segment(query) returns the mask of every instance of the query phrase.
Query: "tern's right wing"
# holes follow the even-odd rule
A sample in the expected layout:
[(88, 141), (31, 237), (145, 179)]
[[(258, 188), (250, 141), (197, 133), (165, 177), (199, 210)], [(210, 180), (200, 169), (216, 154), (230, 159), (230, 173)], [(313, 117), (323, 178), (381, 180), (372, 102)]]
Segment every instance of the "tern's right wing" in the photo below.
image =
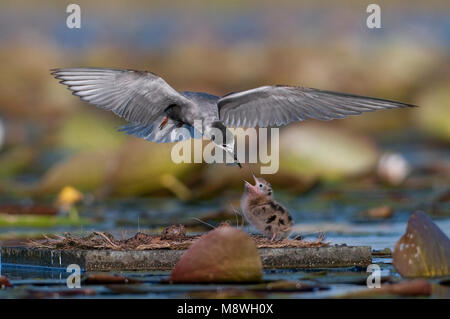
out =
[(66, 69), (56, 69), (52, 70), (52, 74), (63, 84), (67, 85), (74, 95), (78, 96), (84, 101), (97, 106), (111, 111), (130, 122), (145, 125), (153, 124), (156, 119), (162, 115), (167, 108), (172, 105), (177, 105), (183, 107), (192, 104), (190, 100), (180, 94), (169, 85), (160, 77), (150, 72), (127, 70), (92, 68), (70, 68)]

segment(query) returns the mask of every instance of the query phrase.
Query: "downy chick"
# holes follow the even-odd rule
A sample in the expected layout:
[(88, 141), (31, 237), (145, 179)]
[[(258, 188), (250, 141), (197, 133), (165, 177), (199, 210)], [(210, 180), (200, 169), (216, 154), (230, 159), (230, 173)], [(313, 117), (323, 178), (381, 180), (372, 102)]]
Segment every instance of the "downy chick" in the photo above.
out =
[(292, 218), (289, 212), (280, 204), (274, 200), (271, 184), (262, 178), (257, 178), (253, 175), (256, 184), (252, 186), (249, 182), (245, 181), (245, 188), (244, 193), (241, 199), (241, 209), (246, 220), (258, 230), (271, 239), (271, 241), (284, 238), (287, 236), (293, 224)]

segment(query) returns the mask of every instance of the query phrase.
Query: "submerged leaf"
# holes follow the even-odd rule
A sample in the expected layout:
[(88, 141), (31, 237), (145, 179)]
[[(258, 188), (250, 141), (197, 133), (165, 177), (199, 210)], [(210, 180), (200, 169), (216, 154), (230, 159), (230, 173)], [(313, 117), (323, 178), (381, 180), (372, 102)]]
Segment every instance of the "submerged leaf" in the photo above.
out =
[(406, 232), (395, 245), (393, 256), (393, 263), (398, 272), (405, 277), (433, 277), (450, 275), (450, 240), (434, 223), (425, 213), (420, 212), (416, 212), (409, 219)]
[(214, 282), (257, 282), (262, 280), (262, 262), (254, 242), (247, 234), (240, 230), (226, 226), (222, 226), (204, 235), (195, 242), (182, 257), (173, 270), (170, 277), (171, 282), (183, 283)]

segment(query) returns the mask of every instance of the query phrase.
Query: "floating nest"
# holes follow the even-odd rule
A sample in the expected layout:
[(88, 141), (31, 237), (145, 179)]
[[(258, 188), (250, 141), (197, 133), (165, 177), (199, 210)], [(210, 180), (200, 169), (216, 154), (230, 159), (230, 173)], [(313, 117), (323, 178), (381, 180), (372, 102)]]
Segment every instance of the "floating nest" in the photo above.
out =
[[(109, 233), (96, 231), (84, 237), (79, 237), (66, 233), (63, 235), (56, 235), (53, 237), (43, 236), (46, 238), (40, 241), (30, 240), (27, 245), (33, 248), (63, 249), (75, 249), (88, 250), (95, 249), (102, 250), (106, 249), (117, 250), (142, 250), (165, 249), (183, 250), (188, 248), (202, 235), (187, 235), (184, 226), (180, 225), (173, 225), (164, 229), (161, 234), (155, 234), (151, 235), (139, 232), (131, 238), (119, 240)], [(329, 246), (330, 242), (325, 242), (325, 235), (320, 235), (315, 241), (307, 241), (301, 238), (272, 241), (264, 236), (258, 235), (250, 235), (255, 242), (258, 248), (283, 248), (298, 247), (302, 248), (317, 247), (324, 247)]]

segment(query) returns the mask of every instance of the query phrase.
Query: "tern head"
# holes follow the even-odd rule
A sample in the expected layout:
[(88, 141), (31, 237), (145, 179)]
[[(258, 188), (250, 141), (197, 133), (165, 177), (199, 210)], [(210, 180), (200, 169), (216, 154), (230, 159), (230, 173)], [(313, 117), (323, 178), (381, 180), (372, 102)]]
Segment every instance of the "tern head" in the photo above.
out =
[(235, 144), (234, 135), (225, 127), (223, 123), (219, 121), (215, 121), (210, 125), (205, 125), (204, 136), (210, 139), (216, 144), (216, 146), (223, 150), (232, 157), (233, 161), (231, 164), (227, 160), (227, 165), (238, 165), (241, 169), (242, 167), (237, 159), (237, 155), (235, 151)]
[(271, 198), (273, 197), (273, 193), (272, 189), (271, 184), (264, 179), (262, 178), (257, 178), (253, 173), (252, 175), (253, 177), (255, 182), (255, 186), (250, 183), (244, 180), (245, 184), (245, 191), (248, 196), (256, 197), (257, 196), (267, 196)]

